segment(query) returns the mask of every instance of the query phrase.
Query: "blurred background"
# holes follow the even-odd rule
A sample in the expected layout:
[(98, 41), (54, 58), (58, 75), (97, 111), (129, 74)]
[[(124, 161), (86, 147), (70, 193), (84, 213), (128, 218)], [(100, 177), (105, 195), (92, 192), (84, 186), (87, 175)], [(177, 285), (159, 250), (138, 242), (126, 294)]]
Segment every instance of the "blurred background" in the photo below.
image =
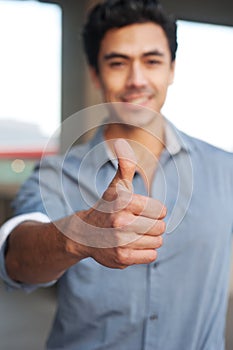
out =
[[(42, 153), (55, 154), (60, 150), (65, 150), (71, 137), (75, 136), (75, 129), (59, 128), (62, 121), (84, 108), (101, 102), (101, 98), (91, 84), (81, 44), (81, 28), (87, 8), (97, 1), (58, 0), (42, 1), (18, 0), (0, 0), (0, 183), (0, 225), (11, 215), (10, 203), (20, 185), (29, 175), (36, 161), (40, 160)], [(167, 102), (162, 111), (179, 129), (233, 153), (233, 116), (232, 91), (233, 71), (232, 67), (233, 57), (233, 0), (188, 0), (160, 0), (166, 10), (178, 17), (178, 49), (175, 81), (169, 90)], [(42, 349), (51, 324), (56, 305), (55, 288), (37, 291), (27, 296), (21, 293), (7, 293), (0, 281), (0, 350), (37, 350)], [(233, 333), (230, 328), (233, 323), (233, 281), (229, 289), (229, 303), (226, 336), (227, 350), (233, 350)], [(88, 129), (91, 125), (91, 117), (77, 120), (79, 128)]]

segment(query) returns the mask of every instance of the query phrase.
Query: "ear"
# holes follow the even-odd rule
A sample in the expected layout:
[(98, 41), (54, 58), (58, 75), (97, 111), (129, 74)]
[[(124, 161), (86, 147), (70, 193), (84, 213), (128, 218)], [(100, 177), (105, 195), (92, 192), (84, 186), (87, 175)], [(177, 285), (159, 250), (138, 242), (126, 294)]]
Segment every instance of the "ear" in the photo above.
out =
[(169, 81), (169, 85), (173, 84), (175, 73), (175, 67), (176, 63), (175, 60), (171, 62), (170, 73)]
[(89, 71), (90, 73), (91, 79), (96, 89), (100, 89), (101, 87), (99, 76), (95, 68), (91, 67), (89, 67)]

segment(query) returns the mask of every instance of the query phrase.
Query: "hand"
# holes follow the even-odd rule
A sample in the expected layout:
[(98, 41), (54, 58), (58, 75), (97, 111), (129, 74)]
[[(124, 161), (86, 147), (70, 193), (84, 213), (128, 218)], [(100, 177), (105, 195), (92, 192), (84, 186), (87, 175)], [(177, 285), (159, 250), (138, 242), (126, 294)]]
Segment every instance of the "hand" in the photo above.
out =
[(88, 256), (93, 258), (102, 265), (112, 268), (123, 268), (135, 264), (145, 264), (153, 262), (157, 257), (157, 250), (162, 244), (162, 235), (165, 230), (165, 224), (163, 220), (166, 214), (166, 208), (157, 200), (144, 196), (132, 193), (132, 182), (137, 165), (135, 155), (132, 149), (126, 141), (122, 139), (118, 139), (115, 143), (115, 150), (118, 160), (118, 170), (114, 178), (102, 197), (93, 208), (77, 213), (78, 217), (82, 223), (78, 230), (82, 234), (77, 236), (77, 241), (82, 242), (85, 236), (85, 243), (81, 248), (84, 257)]

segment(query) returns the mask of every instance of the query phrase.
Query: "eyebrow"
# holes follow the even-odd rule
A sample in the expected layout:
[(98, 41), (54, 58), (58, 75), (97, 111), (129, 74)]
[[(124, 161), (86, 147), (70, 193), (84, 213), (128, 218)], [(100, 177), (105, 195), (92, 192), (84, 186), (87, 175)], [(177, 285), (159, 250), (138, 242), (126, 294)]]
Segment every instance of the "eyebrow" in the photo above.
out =
[[(104, 56), (104, 60), (108, 60), (116, 58), (129, 59), (131, 58), (127, 55), (120, 53), (116, 52), (112, 52), (108, 54), (105, 54)], [(164, 53), (156, 49), (156, 50), (146, 52), (142, 54), (142, 57), (155, 56), (164, 57)]]
[(152, 50), (154, 51), (150, 51), (143, 54), (143, 57), (151, 56), (155, 56), (164, 57), (164, 53), (162, 51), (156, 50)]
[(129, 59), (129, 56), (119, 53), (115, 52), (110, 52), (112, 53), (106, 54), (104, 56), (104, 60), (109, 60), (115, 58)]

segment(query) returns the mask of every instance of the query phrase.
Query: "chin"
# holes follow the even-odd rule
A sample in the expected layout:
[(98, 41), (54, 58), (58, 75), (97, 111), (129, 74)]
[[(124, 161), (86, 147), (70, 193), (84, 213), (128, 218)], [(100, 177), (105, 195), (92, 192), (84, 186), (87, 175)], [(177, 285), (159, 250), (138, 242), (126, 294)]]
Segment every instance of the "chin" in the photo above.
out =
[(110, 111), (111, 119), (121, 123), (130, 125), (136, 127), (144, 127), (150, 125), (157, 118), (159, 113), (154, 110), (154, 109), (147, 107), (135, 104), (124, 102), (118, 102), (116, 103), (111, 103), (110, 106)]

